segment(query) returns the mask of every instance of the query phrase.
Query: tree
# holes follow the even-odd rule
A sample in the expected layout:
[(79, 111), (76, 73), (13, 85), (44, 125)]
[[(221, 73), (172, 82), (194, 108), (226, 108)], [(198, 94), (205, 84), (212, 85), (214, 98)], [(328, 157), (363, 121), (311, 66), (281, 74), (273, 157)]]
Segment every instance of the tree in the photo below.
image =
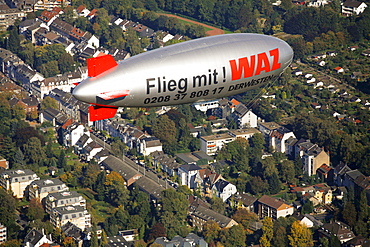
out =
[(294, 221), (292, 225), (290, 230), (290, 234), (288, 236), (290, 246), (294, 247), (298, 246), (303, 247), (309, 247), (313, 246), (312, 232), (304, 225), (299, 222), (301, 221)]
[(73, 238), (71, 237), (67, 237), (65, 238), (64, 238), (63, 242), (63, 246), (68, 247), (77, 247), (77, 245)]
[(263, 220), (262, 233), (263, 233), (260, 239), (260, 245), (263, 247), (270, 247), (273, 237), (273, 225), (272, 218), (268, 217), (265, 217)]
[(51, 97), (50, 96), (46, 96), (41, 102), (40, 107), (41, 110), (44, 110), (49, 107), (55, 109), (59, 109), (58, 101), (57, 101)]
[(38, 219), (42, 220), (44, 217), (45, 212), (39, 199), (34, 198), (30, 200), (30, 203), (28, 207), (26, 215), (29, 221), (32, 221)]
[(59, 69), (62, 74), (66, 72), (74, 71), (75, 67), (75, 63), (72, 56), (71, 55), (67, 53), (64, 53), (59, 57), (58, 62), (58, 67)]
[(39, 139), (36, 137), (31, 137), (25, 145), (23, 145), (24, 154), (27, 159), (28, 163), (38, 164), (38, 163), (46, 158), (46, 155), (44, 150), (42, 147), (40, 139)]
[(7, 45), (6, 49), (11, 51), (12, 52), (16, 53), (21, 50), (20, 47), (20, 38), (18, 32), (18, 27), (16, 26), (11, 26), (9, 32), (9, 36), (7, 41)]
[(26, 113), (25, 109), (22, 105), (18, 104), (17, 104), (13, 106), (12, 109), (11, 108), (13, 118), (18, 119), (16, 120), (21, 120), (26, 118)]
[(1, 197), (0, 204), (0, 215), (1, 223), (7, 227), (11, 226), (14, 222), (16, 216), (15, 211), (17, 203), (15, 198), (1, 187), (0, 188), (0, 199)]
[(42, 64), (39, 68), (40, 72), (46, 77), (50, 77), (55, 76), (61, 73), (58, 66), (58, 61), (52, 60), (54, 61), (49, 61), (44, 64)]
[(161, 116), (157, 118), (153, 125), (152, 130), (154, 136), (155, 136), (163, 142), (168, 143), (173, 143), (176, 139), (176, 127), (174, 122), (166, 115), (161, 115)]
[(91, 236), (90, 242), (90, 246), (93, 247), (97, 247), (99, 246), (97, 232), (97, 228), (95, 224), (93, 224)]
[(235, 225), (228, 229), (226, 229), (221, 231), (221, 242), (227, 247), (241, 246), (240, 247), (246, 246), (246, 235), (242, 226), (240, 225)]
[(105, 198), (111, 203), (117, 206), (121, 205), (125, 205), (128, 199), (128, 191), (125, 185), (125, 182), (121, 175), (116, 172), (112, 171), (111, 173), (106, 176), (106, 179), (104, 183), (105, 189), (105, 194), (106, 192)]
[(251, 212), (244, 208), (238, 208), (232, 217), (232, 219), (233, 219), (240, 224), (242, 224), (245, 230), (249, 229), (250, 228), (250, 224), (258, 221), (258, 217), (255, 213)]
[(187, 215), (188, 201), (186, 198), (185, 194), (176, 191), (172, 189), (166, 189), (161, 192), (162, 198), (162, 206), (160, 214), (160, 222), (164, 224), (168, 236), (171, 240), (175, 235), (179, 235), (182, 229), (185, 225), (185, 220)]
[(281, 180), (287, 183), (291, 183), (294, 181), (295, 173), (295, 169), (294, 164), (292, 161), (288, 160), (284, 160), (280, 165), (280, 176)]
[(208, 220), (203, 226), (202, 234), (204, 238), (204, 240), (208, 243), (210, 243), (218, 238), (220, 231), (220, 226), (216, 222), (212, 220)]
[(313, 212), (314, 208), (312, 201), (308, 200), (302, 207), (301, 212), (303, 214), (308, 214)]
[(342, 212), (342, 216), (344, 220), (344, 222), (348, 224), (349, 226), (353, 227), (355, 226), (356, 218), (357, 214), (356, 209), (353, 203), (351, 202), (346, 202), (344, 208)]
[(61, 149), (58, 160), (57, 161), (57, 167), (60, 168), (65, 168), (67, 163), (66, 157), (64, 149)]
[(166, 237), (166, 230), (163, 224), (164, 223), (156, 222), (158, 223), (154, 224), (152, 228), (150, 229), (148, 237), (148, 241), (154, 240), (159, 237)]
[(224, 214), (226, 205), (225, 204), (221, 198), (214, 196), (210, 199), (211, 209), (221, 214)]

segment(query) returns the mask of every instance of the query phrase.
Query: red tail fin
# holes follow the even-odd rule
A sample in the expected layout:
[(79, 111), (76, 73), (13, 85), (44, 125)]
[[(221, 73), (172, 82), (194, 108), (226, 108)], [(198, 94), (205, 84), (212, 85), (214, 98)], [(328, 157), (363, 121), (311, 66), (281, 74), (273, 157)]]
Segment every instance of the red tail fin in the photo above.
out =
[(118, 65), (117, 64), (117, 63), (111, 55), (104, 55), (106, 56), (101, 56), (87, 59), (88, 72), (88, 76), (91, 77), (95, 77), (100, 74)]
[(89, 107), (89, 119), (90, 121), (94, 121), (106, 119), (114, 117), (118, 109), (118, 107), (100, 106), (93, 105)]

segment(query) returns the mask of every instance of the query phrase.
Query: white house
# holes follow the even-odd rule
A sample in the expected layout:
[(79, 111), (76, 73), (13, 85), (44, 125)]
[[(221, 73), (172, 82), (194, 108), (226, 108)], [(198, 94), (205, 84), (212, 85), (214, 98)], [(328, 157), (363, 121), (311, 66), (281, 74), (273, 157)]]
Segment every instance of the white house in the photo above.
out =
[(74, 146), (80, 138), (81, 137), (85, 134), (85, 129), (83, 125), (78, 123), (72, 123), (71, 125), (67, 126), (64, 130), (63, 138), (63, 142), (64, 146), (69, 147)]
[(236, 186), (232, 184), (225, 180), (221, 179), (217, 181), (212, 187), (213, 194), (220, 198), (225, 202), (229, 197), (237, 192), (237, 190)]
[(39, 247), (44, 244), (52, 244), (53, 242), (51, 238), (51, 236), (45, 235), (44, 230), (41, 231), (41, 232), (35, 229), (32, 229), (25, 237), (23, 246), (26, 247)]
[(238, 128), (250, 127), (255, 128), (257, 127), (257, 115), (252, 112), (251, 109), (247, 108), (244, 104), (240, 103), (235, 108), (231, 116), (237, 124), (238, 126)]
[(192, 164), (185, 164), (187, 165), (183, 165), (178, 168), (178, 175), (180, 179), (181, 182), (179, 183), (182, 185), (187, 185), (190, 189), (194, 189), (195, 187), (195, 180), (197, 173), (197, 171), (201, 169), (199, 166)]
[(368, 7), (364, 2), (360, 2), (355, 0), (346, 0), (342, 5), (342, 14), (348, 16), (354, 15), (358, 15), (364, 12), (364, 10)]
[(138, 149), (139, 153), (141, 153), (145, 156), (147, 156), (156, 151), (162, 152), (162, 145), (159, 139), (155, 137), (144, 137), (146, 138), (141, 138), (139, 143), (138, 145)]

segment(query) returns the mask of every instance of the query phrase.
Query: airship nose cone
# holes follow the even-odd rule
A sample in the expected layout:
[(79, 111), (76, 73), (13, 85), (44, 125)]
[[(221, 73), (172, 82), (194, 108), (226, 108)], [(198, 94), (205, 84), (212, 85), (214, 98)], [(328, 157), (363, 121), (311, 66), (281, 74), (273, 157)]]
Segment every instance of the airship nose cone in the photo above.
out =
[(72, 93), (73, 96), (78, 100), (85, 102), (91, 102), (91, 94), (90, 94), (88, 89), (81, 83), (82, 84), (77, 85), (74, 89)]

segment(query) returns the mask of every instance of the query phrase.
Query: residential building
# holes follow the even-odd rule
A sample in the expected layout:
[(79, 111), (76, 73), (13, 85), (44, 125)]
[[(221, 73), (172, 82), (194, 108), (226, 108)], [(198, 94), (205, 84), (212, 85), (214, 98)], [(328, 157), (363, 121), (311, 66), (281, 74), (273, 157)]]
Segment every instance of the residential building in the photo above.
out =
[(129, 229), (131, 230), (127, 230), (119, 231), (119, 235), (123, 237), (127, 242), (131, 242), (136, 240), (139, 234), (137, 229)]
[(224, 145), (235, 140), (236, 138), (227, 133), (223, 134), (220, 134), (200, 137), (200, 143), (201, 145), (200, 150), (204, 152), (208, 155), (215, 155), (223, 146)]
[(104, 148), (102, 145), (95, 141), (92, 141), (84, 147), (82, 151), (80, 153), (80, 157), (82, 160), (89, 161), (98, 153), (104, 149)]
[(78, 227), (72, 223), (70, 222), (68, 222), (62, 226), (61, 229), (63, 233), (64, 233), (66, 237), (71, 237), (76, 242), (78, 247), (82, 247), (83, 245), (84, 239), (86, 239), (86, 234)]
[(205, 112), (207, 112), (207, 110), (212, 109), (219, 107), (219, 100), (214, 100), (210, 101), (204, 101), (195, 103), (192, 105), (196, 108), (195, 109)]
[(244, 104), (241, 103), (237, 105), (236, 106), (230, 117), (230, 118), (234, 119), (234, 120), (240, 130), (241, 129), (246, 127), (251, 128), (256, 128), (257, 126), (257, 115), (253, 113), (251, 109), (247, 108)]
[(197, 172), (197, 171), (201, 169), (199, 166), (192, 164), (187, 164), (185, 165), (181, 165), (178, 169), (178, 175), (180, 179), (180, 184), (188, 186), (191, 189), (195, 189), (195, 179)]
[(30, 114), (34, 112), (36, 112), (37, 114), (39, 103), (39, 102), (38, 98), (31, 96), (33, 97), (28, 97), (23, 99), (19, 99), (15, 97), (12, 98), (9, 102), (10, 107), (12, 107), (15, 105), (21, 105), (25, 110), (26, 114)]
[(165, 172), (169, 175), (171, 176), (175, 176), (177, 174), (177, 170), (180, 165), (176, 160), (175, 158), (172, 158), (168, 156), (169, 155), (163, 153), (163, 151), (156, 151), (152, 153), (151, 152), (152, 162), (152, 163), (157, 170), (158, 168)]
[(153, 137), (145, 137), (141, 139), (140, 138), (140, 142), (138, 148), (139, 153), (141, 153), (145, 156), (147, 156), (156, 151), (162, 151), (162, 145), (161, 141), (157, 138), (152, 136)]
[(0, 157), (0, 168), (9, 169), (9, 163), (6, 159), (1, 156)]
[(107, 239), (108, 243), (107, 246), (112, 247), (125, 247), (130, 246), (128, 242), (121, 236), (108, 236)]
[(329, 4), (329, 1), (325, 0), (314, 0), (310, 1), (307, 5), (307, 6), (312, 7), (319, 7)]
[[(50, 11), (56, 8), (57, 7), (61, 7), (61, 1), (55, 0), (38, 0), (34, 6), (34, 11), (41, 10), (46, 10)], [(70, 1), (66, 0), (64, 0), (63, 3), (64, 6), (70, 5), (71, 3)]]
[(62, 181), (56, 178), (54, 179), (45, 179), (32, 181), (28, 188), (28, 193), (29, 199), (38, 199), (41, 201), (50, 193), (68, 191), (69, 189)]
[(222, 175), (213, 172), (207, 168), (203, 168), (205, 169), (198, 170), (195, 179), (194, 184), (195, 182), (195, 188), (205, 196), (210, 197), (211, 197), (215, 194), (214, 193), (212, 189), (215, 184), (218, 180), (222, 179)]
[(26, 13), (16, 8), (9, 8), (5, 1), (1, 1), (0, 4), (0, 28), (3, 32), (4, 31), (10, 26), (14, 25), (14, 24), (16, 20), (20, 20), (26, 16)]
[(7, 227), (6, 227), (0, 223), (0, 245), (6, 242), (7, 240)]
[(87, 208), (86, 207), (86, 200), (82, 195), (75, 191), (63, 191), (65, 192), (60, 192), (50, 193), (48, 194), (43, 202), (45, 209), (45, 211), (50, 215), (53, 209), (53, 208), (67, 206), (79, 206)]
[(320, 236), (321, 237), (325, 237), (329, 239), (333, 236), (337, 237), (338, 239), (341, 243), (342, 244), (354, 238), (355, 234), (351, 231), (349, 226), (340, 221), (336, 221), (334, 222), (324, 224), (318, 231)]
[(39, 247), (43, 245), (44, 244), (52, 244), (53, 242), (51, 238), (51, 235), (45, 235), (44, 230), (40, 231), (35, 229), (32, 229), (26, 236), (24, 239), (23, 247)]
[[(242, 193), (236, 192), (238, 193), (234, 194), (233, 200), (229, 200), (229, 203), (235, 203), (235, 206), (238, 208), (244, 208), (248, 210), (250, 212), (255, 212), (256, 206), (257, 198), (244, 192)], [(232, 206), (234, 206), (233, 204)]]
[(154, 242), (155, 244), (160, 245), (164, 247), (173, 247), (171, 246), (182, 247), (194, 246), (203, 247), (208, 247), (208, 244), (204, 239), (193, 233), (189, 233), (185, 238), (183, 238), (177, 235), (171, 239), (173, 240), (169, 240), (165, 237), (158, 237)]
[(309, 176), (316, 175), (317, 169), (321, 167), (321, 166), (325, 164), (328, 165), (329, 163), (329, 155), (325, 152), (323, 148), (321, 148), (316, 145), (316, 147), (314, 147), (306, 151), (302, 157), (303, 165), (303, 172), (308, 174)]
[(221, 179), (219, 179), (212, 187), (213, 194), (220, 198), (225, 202), (228, 198), (237, 192), (237, 190), (236, 186), (229, 182), (225, 180)]
[(247, 139), (251, 138), (254, 134), (261, 133), (260, 131), (254, 128), (246, 128), (248, 129), (244, 129), (230, 130), (229, 133), (230, 135), (236, 138), (242, 138)]
[[(288, 154), (289, 154), (294, 158), (298, 156), (301, 157), (303, 170), (306, 173), (310, 176), (315, 175), (320, 167), (322, 167), (321, 173), (323, 173), (326, 168), (324, 168), (330, 164), (330, 156), (326, 153), (324, 149), (320, 147), (316, 144), (311, 143), (311, 140), (301, 139), (299, 141), (294, 137), (290, 137), (286, 142), (286, 149)], [(325, 174), (322, 175), (326, 176)]]
[[(103, 166), (106, 170), (110, 171), (114, 171), (120, 174), (126, 182), (126, 186), (129, 186), (135, 182), (140, 178), (142, 177), (142, 175), (138, 170), (133, 168), (133, 167), (137, 166), (134, 162), (127, 158), (124, 158), (124, 160), (122, 160), (112, 155), (110, 155), (100, 163), (100, 166)], [(129, 164), (131, 161), (132, 165)]]
[(40, 179), (34, 172), (28, 169), (24, 169), (24, 170), (19, 169), (17, 170), (7, 170), (0, 174), (0, 184), (5, 190), (12, 191), (14, 196), (17, 198), (23, 198), (27, 187), (28, 186), (34, 181)]
[(197, 229), (202, 230), (204, 225), (207, 221), (212, 220), (216, 222), (220, 227), (221, 228), (229, 228), (235, 225), (239, 224), (234, 220), (211, 209), (203, 205), (199, 204), (192, 204), (189, 208), (189, 212), (188, 214), (190, 218), (190, 222), (193, 227), (197, 227)]
[(204, 165), (209, 164), (209, 163), (214, 161), (214, 158), (206, 154), (205, 152), (201, 151), (194, 151), (196, 152), (186, 153), (180, 153), (176, 154), (176, 157), (186, 164), (194, 164), (199, 165), (203, 164)]
[(298, 213), (294, 213), (292, 216), (299, 221), (300, 221), (301, 224), (304, 225), (309, 228), (315, 227), (319, 227), (323, 225), (324, 224), (320, 221), (316, 219), (311, 215), (309, 214), (305, 214), (303, 215)]
[(357, 15), (358, 15), (364, 12), (364, 10), (368, 7), (366, 3), (354, 0), (346, 0), (346, 1), (342, 3), (342, 14), (346, 16)]
[(77, 226), (79, 228), (83, 230), (87, 228), (91, 227), (91, 217), (85, 207), (79, 206), (64, 206), (62, 207), (57, 207), (52, 209), (52, 213), (50, 215), (50, 220), (54, 227), (58, 227), (60, 228), (67, 223), (70, 222)]
[(75, 122), (65, 127), (63, 126), (62, 125), (62, 130), (64, 133), (62, 134), (63, 138), (63, 143), (65, 147), (71, 147), (75, 145), (80, 138), (80, 137), (84, 135), (85, 131), (85, 127), (82, 124)]
[(295, 138), (295, 137), (294, 133), (290, 130), (282, 126), (278, 128), (273, 130), (269, 136), (268, 138), (268, 142), (269, 144), (276, 152), (287, 153), (286, 145), (286, 141), (290, 138), (292, 137)]
[(262, 218), (267, 217), (271, 217), (271, 218), (276, 220), (280, 217), (285, 217), (294, 213), (294, 208), (281, 200), (265, 195), (264, 195), (259, 199), (258, 200), (258, 216)]
[(274, 122), (260, 122), (258, 126), (259, 129), (264, 136), (267, 143), (270, 146), (277, 152), (287, 153), (289, 149), (287, 148), (286, 143), (289, 138), (295, 138), (295, 137), (294, 133), (290, 130), (282, 126), (281, 126)]

